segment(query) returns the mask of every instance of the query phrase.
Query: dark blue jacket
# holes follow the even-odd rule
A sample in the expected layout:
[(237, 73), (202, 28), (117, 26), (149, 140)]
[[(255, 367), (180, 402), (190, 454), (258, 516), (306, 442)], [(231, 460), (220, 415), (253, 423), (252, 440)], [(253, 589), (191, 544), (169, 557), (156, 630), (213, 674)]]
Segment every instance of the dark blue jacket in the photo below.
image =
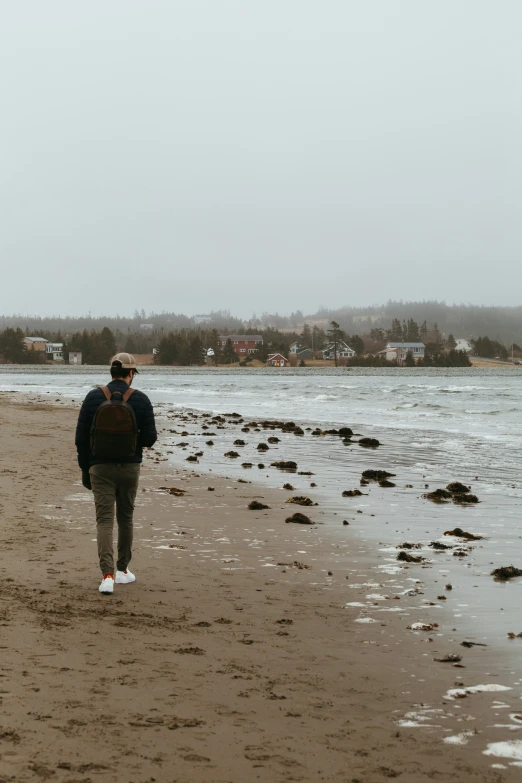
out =
[[(75, 442), (78, 454), (78, 462), (82, 471), (88, 470), (91, 465), (96, 464), (103, 461), (94, 459), (90, 450), (90, 434), (92, 422), (97, 409), (106, 399), (100, 388), (95, 388), (88, 393), (83, 403), (80, 411), (77, 425)], [(138, 438), (138, 446), (134, 457), (123, 459), (117, 459), (118, 463), (124, 462), (129, 463), (142, 463), (142, 447), (151, 447), (156, 442), (157, 438), (153, 408), (147, 395), (136, 389), (128, 401), (135, 414), (139, 433)], [(118, 391), (125, 393), (129, 387), (124, 380), (116, 379), (106, 385), (111, 392)]]

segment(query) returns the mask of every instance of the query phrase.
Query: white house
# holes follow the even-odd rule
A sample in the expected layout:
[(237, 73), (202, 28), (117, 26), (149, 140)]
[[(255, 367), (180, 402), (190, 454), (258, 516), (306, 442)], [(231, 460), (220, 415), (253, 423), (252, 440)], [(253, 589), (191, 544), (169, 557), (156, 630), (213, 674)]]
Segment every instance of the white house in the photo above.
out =
[(424, 358), (425, 348), (424, 343), (410, 342), (388, 342), (384, 350), (379, 352), (382, 355), (389, 361), (397, 360), (401, 365), (405, 360), (407, 355), (410, 351), (416, 361)]
[(456, 339), (456, 350), (462, 350), (467, 352), (468, 353), (472, 352), (473, 348), (469, 341), (468, 340), (463, 338), (458, 338), (460, 339)]
[(46, 359), (51, 359), (55, 361), (63, 361), (63, 343), (55, 343), (47, 342), (45, 347), (46, 355)]
[[(337, 345), (337, 359), (347, 359), (355, 357), (356, 352), (352, 349), (343, 341), (339, 341)], [(323, 359), (334, 359), (334, 353), (335, 355), (334, 347), (335, 349), (334, 343), (330, 343), (323, 349), (322, 353)]]

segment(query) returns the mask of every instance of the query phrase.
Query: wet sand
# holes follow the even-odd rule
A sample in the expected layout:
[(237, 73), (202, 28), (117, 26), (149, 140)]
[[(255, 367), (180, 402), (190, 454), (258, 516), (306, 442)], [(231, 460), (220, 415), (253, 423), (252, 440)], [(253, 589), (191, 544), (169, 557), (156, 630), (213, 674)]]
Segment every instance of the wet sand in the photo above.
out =
[[(517, 739), (520, 687), (515, 665), (502, 671), (490, 647), (462, 648), (458, 639), (406, 627), (427, 617), (423, 602), (437, 599), (419, 586), (419, 567), (411, 568), (411, 590), (397, 597), (383, 580), (375, 580), (375, 557), (347, 525), (342, 528), (343, 540), (325, 524), (323, 507), (303, 508), (286, 504), (289, 492), (201, 473), (199, 464), (187, 472), (164, 462), (161, 449), (150, 455), (144, 467), (136, 517), (135, 554), (132, 565), (139, 579), (135, 585), (117, 587), (113, 597), (99, 596), (92, 495), (81, 487), (72, 441), (76, 410), (28, 402), (8, 402), (4, 396), (1, 409), (2, 453), (0, 464), (1, 547), (0, 552), (0, 781), (166, 781), (334, 781), (370, 783), (397, 777), (404, 781), (512, 781), (521, 775), (510, 759), (483, 755), (489, 743)], [(285, 524), (284, 518), (295, 511), (307, 512), (317, 525)], [(460, 653), (465, 670), (432, 659)], [(468, 692), (462, 700), (451, 689), (490, 685), (489, 692)], [(248, 511), (247, 504), (255, 499), (271, 507), (263, 511)], [(181, 498), (157, 490), (165, 486), (187, 490)], [(358, 562), (347, 567), (346, 554)]]

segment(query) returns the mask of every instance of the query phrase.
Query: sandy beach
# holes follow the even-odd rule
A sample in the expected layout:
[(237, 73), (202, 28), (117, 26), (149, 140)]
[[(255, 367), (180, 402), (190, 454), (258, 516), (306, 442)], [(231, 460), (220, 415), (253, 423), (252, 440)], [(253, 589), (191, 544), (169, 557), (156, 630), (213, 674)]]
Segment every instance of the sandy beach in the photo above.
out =
[[(92, 495), (82, 488), (73, 443), (77, 409), (2, 394), (0, 482), (1, 545), (0, 550), (0, 782), (50, 780), (68, 783), (95, 781), (241, 783), (246, 780), (375, 783), (395, 778), (412, 783), (427, 781), (516, 781), (521, 774), (512, 759), (483, 753), (491, 743), (517, 739), (522, 721), (517, 655), (504, 658), (503, 669), (489, 647), (462, 648), (464, 636), (412, 631), (407, 626), (427, 615), (419, 607), (438, 598), (418, 586), (425, 573), (411, 569), (410, 594), (385, 595), (372, 570), (376, 556), (344, 525), (342, 540), (321, 523), (322, 507), (303, 509), (286, 503), (289, 491), (256, 483), (251, 470), (241, 479), (215, 476), (196, 465), (184, 471), (164, 461), (169, 424), (163, 421), (159, 447), (149, 454), (144, 466), (135, 520), (134, 585), (118, 587), (112, 597), (99, 596)], [(285, 524), (285, 518), (296, 511), (307, 512), (317, 525)], [(349, 550), (357, 566), (347, 570), (342, 556)], [(259, 512), (247, 509), (253, 499), (270, 507)], [(461, 655), (462, 662), (436, 662), (447, 655)], [(436, 624), (451, 622), (441, 608)], [(369, 599), (383, 614), (367, 612)], [(394, 610), (407, 604), (408, 618)], [(451, 689), (469, 690), (460, 699)], [(184, 490), (174, 495), (161, 487)]]

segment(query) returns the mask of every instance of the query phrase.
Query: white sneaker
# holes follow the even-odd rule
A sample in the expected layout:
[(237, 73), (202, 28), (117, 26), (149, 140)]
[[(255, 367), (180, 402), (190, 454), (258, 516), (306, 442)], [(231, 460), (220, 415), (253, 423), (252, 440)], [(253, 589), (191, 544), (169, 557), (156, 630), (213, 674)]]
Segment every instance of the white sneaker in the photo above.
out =
[(114, 589), (114, 580), (112, 576), (107, 576), (103, 578), (103, 579), (99, 587), (99, 592), (105, 594), (112, 594)]
[(136, 581), (136, 577), (128, 569), (124, 571), (117, 571), (115, 580), (116, 584), (128, 584)]

